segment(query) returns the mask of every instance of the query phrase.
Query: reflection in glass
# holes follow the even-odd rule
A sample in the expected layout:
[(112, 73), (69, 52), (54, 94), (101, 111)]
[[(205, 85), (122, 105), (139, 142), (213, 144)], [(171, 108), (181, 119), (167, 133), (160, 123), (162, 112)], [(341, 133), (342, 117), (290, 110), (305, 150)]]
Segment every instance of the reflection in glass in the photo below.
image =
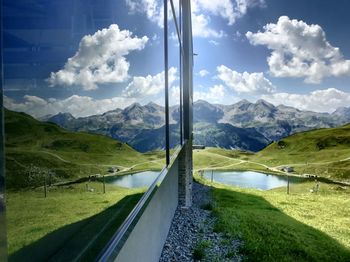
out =
[[(146, 188), (126, 188), (108, 183), (109, 181), (130, 173), (152, 170), (152, 181), (165, 164), (164, 120), (164, 96), (163, 28), (148, 19), (140, 27), (138, 9), (133, 11), (126, 1), (113, 1), (74, 0), (50, 1), (28, 0), (20, 1), (4, 0), (4, 90), (6, 149), (6, 170), (8, 237), (8, 251), (10, 261), (25, 261), (29, 256), (34, 262), (50, 259), (65, 261), (80, 260), (93, 261), (143, 194)], [(151, 171), (141, 174), (146, 178)]]

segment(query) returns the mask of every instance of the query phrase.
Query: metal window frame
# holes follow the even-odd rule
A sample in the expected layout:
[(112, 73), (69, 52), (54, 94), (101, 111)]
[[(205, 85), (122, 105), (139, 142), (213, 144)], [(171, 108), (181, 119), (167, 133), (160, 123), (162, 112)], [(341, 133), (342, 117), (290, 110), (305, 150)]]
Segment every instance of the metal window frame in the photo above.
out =
[(183, 1), (179, 0), (179, 18), (176, 17), (176, 13), (175, 6), (173, 0), (163, 0), (164, 10), (164, 19), (163, 23), (164, 29), (164, 61), (165, 83), (165, 138), (166, 160), (166, 166), (168, 166), (170, 162), (170, 134), (169, 111), (169, 81), (168, 72), (169, 66), (168, 53), (169, 55), (168, 48), (168, 2), (170, 2), (170, 6), (175, 27), (179, 46), (179, 61), (180, 83), (179, 87), (180, 91), (179, 104), (179, 110), (180, 116), (179, 121), (180, 141), (180, 145), (184, 145), (184, 140), (183, 119), (184, 121), (183, 112), (183, 79), (182, 75), (183, 68), (182, 63), (187, 60), (184, 56), (183, 40), (182, 35), (182, 2)]
[(3, 5), (2, 0), (0, 0), (0, 60), (0, 90), (1, 94), (0, 101), (0, 154), (1, 161), (0, 166), (0, 194), (2, 195), (2, 199), (0, 199), (0, 261), (7, 261), (7, 241), (6, 218), (6, 208), (5, 201), (6, 197), (5, 192), (5, 157), (4, 152), (5, 148), (4, 143), (5, 142), (4, 138), (5, 134), (4, 129), (4, 118), (3, 95), (3, 80), (4, 82), (3, 75), (4, 77), (3, 70), (3, 12)]
[(133, 229), (142, 215), (152, 197), (159, 187), (171, 166), (188, 145), (189, 142), (191, 151), (192, 149), (192, 87), (193, 49), (192, 38), (191, 11), (191, 5), (190, 0), (179, 0), (180, 18), (180, 27), (177, 27), (178, 39), (182, 40), (180, 43), (180, 113), (180, 119), (181, 146), (177, 148), (174, 154), (170, 156), (169, 140), (170, 136), (169, 129), (169, 105), (168, 82), (168, 1), (171, 1), (174, 20), (177, 22), (173, 2), (170, 0), (164, 0), (164, 57), (165, 79), (165, 103), (166, 125), (165, 131), (166, 141), (166, 165), (152, 184), (136, 205), (99, 256), (98, 261), (109, 261), (115, 259)]

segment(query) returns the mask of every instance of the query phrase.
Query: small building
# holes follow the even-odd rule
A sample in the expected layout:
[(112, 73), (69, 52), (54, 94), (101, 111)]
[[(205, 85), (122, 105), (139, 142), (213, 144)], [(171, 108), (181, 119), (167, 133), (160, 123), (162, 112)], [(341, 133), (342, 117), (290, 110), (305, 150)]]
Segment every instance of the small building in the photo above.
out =
[(121, 170), (117, 167), (108, 167), (107, 171), (110, 173), (113, 173), (118, 172)]
[(285, 166), (281, 168), (281, 171), (288, 172), (289, 173), (294, 172), (294, 168), (290, 166)]

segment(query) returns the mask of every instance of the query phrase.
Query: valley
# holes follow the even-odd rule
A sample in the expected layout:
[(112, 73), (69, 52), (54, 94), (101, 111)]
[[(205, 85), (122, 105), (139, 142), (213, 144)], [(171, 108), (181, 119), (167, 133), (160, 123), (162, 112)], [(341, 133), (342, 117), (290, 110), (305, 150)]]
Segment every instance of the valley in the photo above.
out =
[[(295, 108), (282, 105), (275, 106), (263, 100), (259, 100), (254, 103), (244, 100), (231, 105), (211, 104), (203, 100), (199, 100), (193, 103), (194, 139), (194, 144), (202, 144), (206, 146), (245, 150), (256, 152), (262, 149), (270, 143), (298, 132), (320, 128), (327, 128), (339, 126), (350, 122), (350, 110), (346, 108), (341, 108), (331, 114), (299, 110)], [(76, 118), (68, 113), (60, 113), (56, 115), (43, 117), (39, 120), (52, 122), (71, 131), (82, 131), (109, 136), (120, 141), (127, 143), (140, 152), (159, 150), (164, 149), (164, 107), (151, 103), (144, 105), (135, 103), (124, 109), (116, 109), (103, 114)], [(173, 105), (170, 109), (170, 141), (172, 148), (179, 143), (179, 108)]]
[[(88, 257), (96, 256), (110, 236), (105, 232), (111, 232), (121, 223), (143, 194), (145, 188), (128, 189), (108, 184), (104, 187), (101, 176), (115, 176), (147, 170), (160, 170), (165, 163), (163, 150), (141, 153), (124, 143), (106, 136), (80, 132), (71, 132), (51, 123), (41, 122), (23, 113), (18, 113), (6, 110), (6, 149), (7, 207), (9, 219), (9, 243), (10, 259), (19, 260), (29, 255), (43, 260), (55, 252), (56, 259), (69, 259), (78, 256), (88, 261)], [(350, 177), (349, 159), (350, 155), (350, 125), (333, 128), (326, 128), (298, 133), (272, 143), (257, 153), (249, 151), (227, 149), (212, 147), (194, 150), (194, 177), (199, 182), (209, 184), (200, 177), (200, 170), (253, 170), (266, 173), (285, 174), (280, 168), (289, 164), (295, 170), (287, 175), (300, 175), (309, 174), (344, 183), (349, 183)], [(228, 223), (225, 218), (229, 210), (219, 207), (225, 205), (226, 197), (247, 201), (263, 198), (271, 204), (280, 208), (289, 216), (317, 228), (348, 246), (347, 237), (349, 233), (343, 218), (343, 212), (347, 212), (349, 186), (339, 186), (321, 182), (321, 197), (312, 196), (314, 202), (309, 202), (310, 196), (309, 190), (314, 186), (313, 181), (291, 186), (291, 198), (286, 198), (285, 188), (263, 191), (224, 186), (220, 184), (211, 184), (219, 208), (217, 214), (222, 223)], [(321, 203), (338, 203), (344, 206), (344, 211), (331, 210), (339, 216), (335, 221), (340, 229), (334, 230), (330, 225), (322, 226), (322, 219), (328, 219)], [(296, 224), (294, 228), (301, 239), (311, 232)], [(315, 209), (313, 219), (304, 218), (309, 208)], [(249, 244), (251, 240), (246, 239), (248, 249), (260, 250), (255, 243)], [(318, 239), (307, 252), (311, 252), (314, 245), (327, 245)], [(238, 219), (247, 219), (243, 206)], [(298, 202), (298, 211), (288, 208)], [(255, 234), (242, 227), (244, 234)], [(30, 224), (22, 223), (28, 219), (32, 220)], [(52, 237), (61, 241), (49, 241)], [(274, 241), (274, 235), (268, 241)], [(47, 252), (38, 252), (38, 250), (47, 250)], [(277, 249), (271, 249), (275, 254)]]

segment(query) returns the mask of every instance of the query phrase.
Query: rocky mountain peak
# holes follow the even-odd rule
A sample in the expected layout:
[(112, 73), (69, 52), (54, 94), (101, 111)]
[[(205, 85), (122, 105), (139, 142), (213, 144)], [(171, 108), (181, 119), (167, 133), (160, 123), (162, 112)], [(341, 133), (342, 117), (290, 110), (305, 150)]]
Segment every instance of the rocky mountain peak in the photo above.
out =
[(75, 118), (72, 114), (65, 112), (59, 112), (59, 113), (47, 119), (48, 122), (52, 122), (61, 125), (63, 125), (71, 121), (74, 121), (75, 119)]

